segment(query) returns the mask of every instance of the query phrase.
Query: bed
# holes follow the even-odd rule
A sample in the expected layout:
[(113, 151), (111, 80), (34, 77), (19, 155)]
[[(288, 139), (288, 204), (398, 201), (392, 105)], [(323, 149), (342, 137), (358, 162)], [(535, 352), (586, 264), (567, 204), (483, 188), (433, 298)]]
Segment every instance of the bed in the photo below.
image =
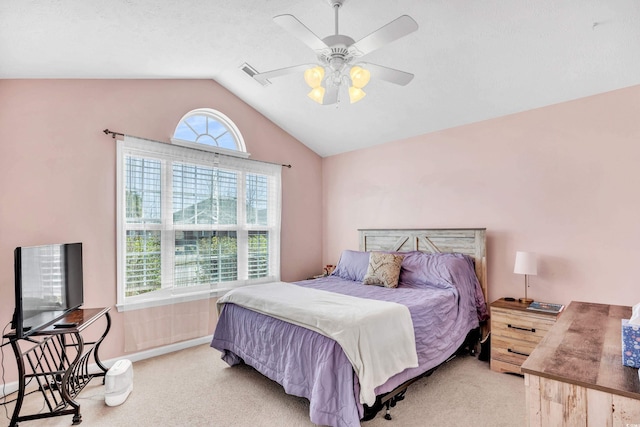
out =
[[(299, 287), (319, 293), (325, 292), (377, 303), (402, 306), (409, 314), (415, 338), (416, 365), (409, 365), (379, 384), (368, 394), (361, 390), (361, 382), (351, 354), (334, 339), (308, 327), (281, 319), (276, 316), (244, 307), (230, 299), (221, 304), (218, 323), (210, 346), (222, 352), (222, 357), (230, 366), (245, 362), (267, 377), (282, 385), (286, 393), (307, 398), (310, 403), (310, 419), (314, 424), (344, 427), (360, 425), (360, 421), (370, 419), (386, 404), (387, 409), (402, 399), (409, 384), (431, 372), (465, 346), (473, 347), (478, 339), (486, 333), (480, 329), (487, 318), (486, 291), (485, 229), (405, 229), (379, 230), (360, 230), (360, 251), (343, 251), (337, 266), (331, 276), (294, 283)], [(363, 285), (363, 278), (370, 274), (370, 257), (372, 253), (401, 256), (401, 265), (397, 287)], [(397, 345), (386, 345), (384, 341), (376, 344), (382, 357), (394, 353)], [(364, 389), (371, 384), (362, 374)], [(375, 392), (375, 403), (368, 396)]]

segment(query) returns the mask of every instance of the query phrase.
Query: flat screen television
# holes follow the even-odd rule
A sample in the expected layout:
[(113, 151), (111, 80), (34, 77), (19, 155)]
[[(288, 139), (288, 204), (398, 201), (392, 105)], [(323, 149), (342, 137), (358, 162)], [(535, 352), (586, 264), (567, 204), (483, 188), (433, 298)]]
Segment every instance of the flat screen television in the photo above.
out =
[(49, 326), (83, 304), (83, 282), (82, 243), (67, 243), (25, 247), (17, 247), (14, 252), (15, 286), (15, 310), (11, 327), (15, 330), (16, 338), (23, 338)]

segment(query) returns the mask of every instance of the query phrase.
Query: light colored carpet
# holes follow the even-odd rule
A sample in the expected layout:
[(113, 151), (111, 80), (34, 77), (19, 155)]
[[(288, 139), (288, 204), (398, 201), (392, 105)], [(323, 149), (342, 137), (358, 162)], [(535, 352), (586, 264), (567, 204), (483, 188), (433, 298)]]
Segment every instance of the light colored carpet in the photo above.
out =
[[(81, 425), (88, 427), (151, 426), (218, 426), (222, 427), (243, 426), (314, 426), (309, 420), (309, 404), (305, 399), (287, 395), (280, 386), (246, 366), (230, 367), (220, 360), (220, 353), (206, 345), (200, 346), (134, 363), (134, 390), (122, 406), (108, 407), (104, 402), (104, 387), (100, 379), (94, 379), (79, 396), (83, 421)], [(420, 380), (408, 388), (405, 399), (392, 409), (392, 421), (384, 420), (384, 409), (373, 420), (361, 423), (363, 427), (438, 427), (457, 426), (516, 427), (526, 425), (523, 377), (489, 371), (489, 364), (468, 356), (457, 358), (442, 366), (431, 376)], [(59, 426), (71, 426), (72, 415), (60, 417), (22, 422), (20, 427)], [(37, 412), (42, 408), (42, 400), (35, 394), (27, 397), (21, 414)], [(7, 404), (10, 416), (13, 408)]]

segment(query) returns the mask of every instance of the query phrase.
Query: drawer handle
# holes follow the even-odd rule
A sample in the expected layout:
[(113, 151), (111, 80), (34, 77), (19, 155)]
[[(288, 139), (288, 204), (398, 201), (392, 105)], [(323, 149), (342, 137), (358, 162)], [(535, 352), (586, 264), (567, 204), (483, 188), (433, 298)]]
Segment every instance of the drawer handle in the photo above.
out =
[(507, 324), (508, 328), (510, 328), (520, 330), (527, 331), (535, 333), (536, 331), (536, 329), (534, 328), (526, 328), (510, 325), (512, 324)]
[(524, 353), (513, 350), (510, 348), (508, 348), (508, 352), (511, 353), (524, 356), (528, 357), (530, 355), (525, 353)]

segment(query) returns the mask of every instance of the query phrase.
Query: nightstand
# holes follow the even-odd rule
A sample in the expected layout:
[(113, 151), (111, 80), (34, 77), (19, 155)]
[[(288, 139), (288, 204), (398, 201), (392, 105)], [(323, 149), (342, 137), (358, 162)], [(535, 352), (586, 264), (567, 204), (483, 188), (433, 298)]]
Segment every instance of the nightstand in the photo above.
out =
[(521, 374), (521, 365), (557, 320), (558, 314), (535, 311), (527, 309), (529, 304), (516, 301), (506, 301), (502, 298), (490, 304), (491, 332), (491, 358), (490, 365), (492, 370), (499, 372), (507, 372)]

